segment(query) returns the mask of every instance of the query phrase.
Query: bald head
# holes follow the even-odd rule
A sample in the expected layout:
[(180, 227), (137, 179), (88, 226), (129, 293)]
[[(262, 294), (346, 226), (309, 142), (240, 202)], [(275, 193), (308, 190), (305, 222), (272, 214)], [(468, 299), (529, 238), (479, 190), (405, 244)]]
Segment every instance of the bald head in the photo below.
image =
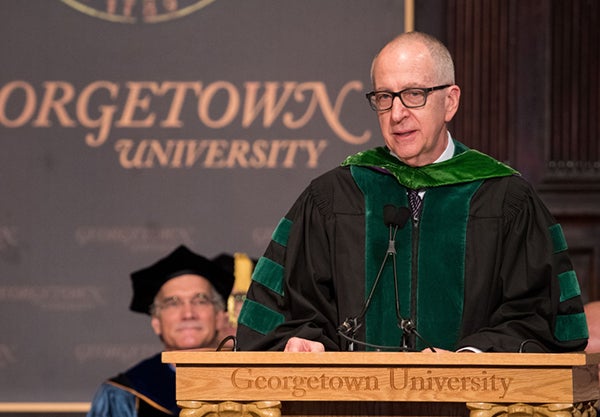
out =
[(380, 56), (390, 54), (398, 55), (408, 48), (415, 48), (417, 45), (423, 47), (423, 51), (429, 55), (433, 64), (434, 78), (438, 80), (443, 80), (443, 84), (455, 84), (455, 79), (454, 64), (450, 53), (444, 44), (434, 37), (425, 33), (419, 32), (403, 33), (393, 39), (384, 46), (373, 59), (371, 67), (371, 78), (373, 86), (375, 86), (375, 78), (374, 69)]
[(589, 331), (589, 337), (588, 344), (585, 351), (589, 353), (595, 353), (600, 352), (600, 301), (592, 301), (594, 302), (587, 303), (584, 307), (586, 317)]

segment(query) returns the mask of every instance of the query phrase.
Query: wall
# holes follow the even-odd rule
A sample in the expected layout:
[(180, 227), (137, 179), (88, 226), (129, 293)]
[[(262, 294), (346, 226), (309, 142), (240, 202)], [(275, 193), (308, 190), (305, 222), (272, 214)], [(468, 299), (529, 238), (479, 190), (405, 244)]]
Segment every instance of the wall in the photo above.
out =
[(379, 47), (404, 29), (403, 1), (386, 0), (309, 0), (288, 3), (274, 0), (150, 1), (3, 0), (0, 4), (0, 46), (2, 61), (0, 68), (0, 195), (0, 335), (0, 402), (89, 402), (99, 382), (161, 348), (144, 316), (128, 312), (130, 292), (129, 272), (148, 265), (182, 243), (208, 257), (239, 251), (260, 257), (276, 224), (311, 178), (340, 163), (349, 154), (379, 144), (376, 120), (363, 95), (369, 90), (370, 60)]

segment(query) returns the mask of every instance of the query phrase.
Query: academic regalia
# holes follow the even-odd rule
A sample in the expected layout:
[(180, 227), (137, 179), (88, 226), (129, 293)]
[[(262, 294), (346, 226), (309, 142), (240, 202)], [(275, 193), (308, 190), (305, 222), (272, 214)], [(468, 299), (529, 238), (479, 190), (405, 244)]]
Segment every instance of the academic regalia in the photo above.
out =
[[(455, 142), (455, 155), (450, 160), (417, 168), (404, 165), (385, 148), (377, 148), (351, 156), (340, 166), (312, 181), (278, 225), (267, 249), (256, 265), (251, 286), (238, 321), (238, 345), (241, 350), (282, 350), (289, 338), (295, 336), (322, 342), (327, 350), (347, 350), (348, 342), (339, 336), (337, 329), (346, 318), (357, 316), (363, 307), (388, 248), (389, 228), (383, 222), (383, 206), (407, 207), (407, 189), (426, 189), (419, 221), (412, 220), (398, 230), (395, 239), (399, 311), (402, 318), (411, 318), (421, 339), (410, 336), (411, 348), (419, 350), (430, 345), (450, 350), (471, 347), (484, 351), (541, 351), (558, 352), (583, 350), (587, 342), (587, 328), (577, 279), (566, 251), (567, 246), (561, 229), (529, 184), (512, 169), (488, 156)], [(399, 347), (403, 338), (396, 312), (395, 284), (391, 262), (387, 262), (368, 308), (355, 335), (356, 339), (380, 346)], [(355, 350), (366, 349), (360, 345), (354, 345)]]
[(161, 362), (161, 353), (143, 361), (126, 371), (110, 379), (102, 384), (95, 396), (88, 417), (153, 417), (178, 416), (180, 410), (176, 404), (175, 393), (175, 371), (167, 364)]

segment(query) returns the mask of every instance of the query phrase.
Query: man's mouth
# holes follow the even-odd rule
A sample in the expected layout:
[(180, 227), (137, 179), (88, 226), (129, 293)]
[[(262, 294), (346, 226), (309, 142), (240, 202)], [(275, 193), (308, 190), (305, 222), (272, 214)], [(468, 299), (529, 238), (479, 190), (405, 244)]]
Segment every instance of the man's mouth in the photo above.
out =
[(182, 325), (177, 328), (178, 331), (198, 331), (202, 329), (202, 326), (198, 325)]
[(407, 130), (405, 131), (399, 131), (393, 132), (393, 136), (399, 139), (402, 139), (410, 137), (415, 131), (416, 130)]

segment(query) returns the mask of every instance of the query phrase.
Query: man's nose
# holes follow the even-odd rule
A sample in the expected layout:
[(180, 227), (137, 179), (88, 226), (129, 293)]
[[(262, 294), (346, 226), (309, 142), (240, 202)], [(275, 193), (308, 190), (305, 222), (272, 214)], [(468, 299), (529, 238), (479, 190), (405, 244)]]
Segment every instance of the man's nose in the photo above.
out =
[(182, 308), (182, 315), (185, 317), (194, 317), (196, 314), (196, 308), (191, 302), (187, 301), (183, 303)]
[(390, 110), (391, 114), (392, 120), (397, 121), (399, 121), (406, 117), (409, 113), (409, 111), (404, 105), (400, 99), (401, 98), (397, 96), (393, 98), (392, 102), (392, 106)]

